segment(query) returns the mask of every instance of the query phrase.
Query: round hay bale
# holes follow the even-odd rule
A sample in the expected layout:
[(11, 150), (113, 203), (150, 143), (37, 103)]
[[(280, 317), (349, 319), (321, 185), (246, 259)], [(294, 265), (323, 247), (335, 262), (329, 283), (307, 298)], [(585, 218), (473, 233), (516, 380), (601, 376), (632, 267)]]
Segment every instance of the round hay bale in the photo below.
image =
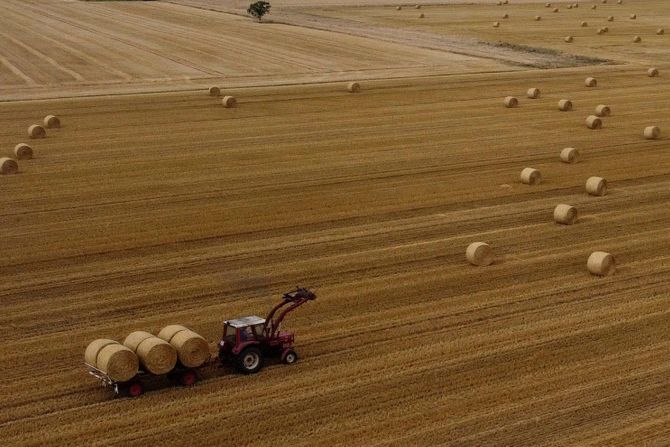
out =
[(571, 111), (573, 107), (573, 105), (571, 101), (566, 99), (561, 99), (558, 103), (558, 109), (561, 111)]
[(535, 185), (541, 183), (542, 177), (540, 171), (536, 169), (528, 167), (529, 168), (524, 168), (521, 172), (520, 177), (520, 181), (524, 184), (531, 185)]
[(482, 242), (473, 242), (467, 247), (466, 252), (466, 258), (470, 264), (477, 266), (486, 266), (490, 265), (493, 261), (493, 252), (489, 244)]
[(123, 344), (128, 348), (137, 354), (141, 365), (149, 372), (156, 375), (165, 374), (172, 370), (176, 364), (177, 360), (177, 353), (174, 347), (165, 341), (147, 332), (141, 331), (135, 331), (127, 336)]
[(591, 115), (587, 117), (585, 121), (586, 125), (589, 129), (595, 130), (603, 128), (602, 127), (602, 121), (599, 117), (592, 115)]
[(28, 128), (28, 136), (32, 139), (36, 139), (45, 138), (46, 136), (46, 132), (45, 130), (42, 126), (34, 124)]
[(612, 16), (608, 16), (607, 20), (608, 22), (612, 22), (614, 21), (614, 17)]
[(541, 21), (541, 16), (537, 15), (539, 16), (535, 16), (534, 19), (536, 21)]
[(607, 117), (611, 115), (611, 111), (610, 107), (606, 105), (601, 104), (596, 107), (595, 112), (596, 116), (601, 117)]
[(182, 365), (193, 368), (201, 366), (210, 356), (209, 346), (207, 342), (203, 337), (183, 326), (177, 325), (172, 325), (164, 328), (159, 332), (158, 337), (171, 344), (177, 351), (178, 358)]
[(588, 87), (596, 87), (597, 85), (597, 81), (595, 78), (591, 77), (587, 77), (585, 80), (585, 86)]
[(565, 42), (568, 43), (572, 43), (574, 39), (573, 38), (572, 36), (566, 36), (564, 39)]
[(420, 4), (416, 4), (418, 5), (415, 5), (415, 9), (421, 9), (421, 5)]
[(570, 3), (567, 7), (567, 9), (572, 9), (573, 7), (572, 3), (571, 5)]
[(503, 4), (506, 5), (510, 2), (507, 0), (503, 0)]
[(573, 6), (575, 8), (579, 8), (579, 4), (578, 3), (574, 3)]
[(636, 14), (631, 14), (630, 17), (631, 20), (635, 20), (637, 18)]
[(646, 139), (653, 140), (660, 138), (661, 132), (660, 128), (657, 126), (649, 126), (644, 129), (644, 136)]
[(608, 33), (609, 32), (609, 28), (607, 26), (603, 26), (605, 27), (602, 27), (602, 29), (604, 33)]
[(597, 34), (600, 35), (604, 34), (605, 30), (604, 32), (603, 28), (599, 28), (597, 31)]
[(494, 28), (498, 28), (500, 25), (500, 23), (498, 22), (494, 22), (493, 25)]
[(607, 194), (607, 183), (605, 179), (600, 177), (593, 176), (588, 178), (586, 182), (585, 187), (586, 192), (590, 195), (597, 196), (603, 196)]
[(208, 92), (210, 96), (216, 97), (220, 96), (220, 88), (216, 86), (211, 86), (210, 88), (209, 86)]
[(505, 13), (502, 17), (504, 19), (509, 19), (509, 14)]
[(535, 99), (539, 98), (541, 92), (540, 91), (538, 88), (529, 88), (526, 93), (527, 97), (531, 99)]
[(512, 108), (517, 107), (519, 103), (517, 98), (512, 96), (506, 96), (504, 100), (504, 106), (508, 108)]
[(640, 40), (642, 40), (640, 36), (635, 36), (633, 39), (633, 43), (638, 43), (642, 41)]
[(608, 276), (616, 272), (615, 258), (609, 253), (600, 251), (592, 252), (587, 261), (587, 268), (590, 273), (597, 276)]
[(503, 2), (502, 4), (502, 1), (498, 1), (497, 4), (498, 6), (502, 6)]
[(187, 330), (189, 329), (182, 325), (168, 325), (161, 330), (157, 335), (160, 338), (164, 340), (169, 343), (176, 334), (181, 331)]
[(361, 88), (359, 83), (357, 82), (350, 82), (347, 86), (347, 91), (351, 93), (355, 93), (360, 92)]
[(28, 145), (24, 143), (20, 143), (15, 146), (14, 151), (15, 156), (17, 160), (25, 160), (33, 158), (33, 149)]
[(10, 175), (18, 173), (18, 165), (17, 161), (11, 158), (6, 157), (2, 157), (0, 160), (0, 175)]
[(607, 2), (607, 0), (601, 0), (602, 5), (603, 4), (606, 4)]
[(623, 2), (623, 0), (617, 0), (617, 4), (621, 5)]
[(424, 18), (425, 17), (423, 13), (422, 12), (419, 16), (419, 18)]
[(223, 100), (222, 98), (222, 103), (225, 108), (231, 108), (236, 107), (237, 103), (237, 101), (235, 97), (231, 96), (224, 96)]
[(647, 70), (647, 75), (650, 77), (655, 77), (659, 76), (659, 70), (656, 68), (652, 67)]
[(553, 5), (550, 3), (545, 3), (545, 7), (548, 8), (549, 8)]
[(402, 10), (402, 6), (397, 6), (396, 9), (397, 10), (399, 11)]
[(657, 28), (656, 34), (659, 35), (664, 35), (664, 28), (659, 28), (658, 30)]
[(574, 148), (569, 147), (563, 149), (560, 154), (560, 158), (562, 162), (571, 164), (578, 162), (580, 158), (580, 154), (578, 150)]
[(116, 342), (105, 346), (99, 351), (96, 360), (96, 368), (104, 372), (113, 380), (123, 382), (132, 379), (137, 373), (139, 369), (139, 363), (138, 356), (132, 350)]
[(573, 206), (565, 204), (560, 204), (555, 207), (553, 215), (554, 217), (554, 222), (565, 225), (572, 225), (576, 222), (578, 218), (578, 214), (577, 209)]
[(44, 119), (43, 121), (46, 128), (60, 128), (61, 124), (59, 118), (53, 115), (47, 115)]
[(582, 21), (581, 23), (580, 21), (580, 26), (583, 27), (588, 27), (588, 23), (586, 21)]
[(592, 5), (591, 8), (593, 10), (597, 9), (597, 5)]
[(88, 345), (85, 351), (85, 363), (89, 365), (97, 368), (97, 358), (99, 353), (102, 349), (104, 347), (111, 344), (119, 344), (115, 341), (110, 339), (96, 339)]
[(559, 8), (554, 8), (553, 11), (553, 13), (558, 13), (559, 12)]

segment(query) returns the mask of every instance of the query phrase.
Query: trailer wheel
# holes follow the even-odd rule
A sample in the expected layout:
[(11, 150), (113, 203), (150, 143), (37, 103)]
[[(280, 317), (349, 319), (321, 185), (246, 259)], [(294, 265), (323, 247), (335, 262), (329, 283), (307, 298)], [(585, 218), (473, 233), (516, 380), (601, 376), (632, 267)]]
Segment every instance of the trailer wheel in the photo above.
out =
[(257, 348), (252, 346), (245, 349), (237, 356), (236, 361), (237, 369), (246, 374), (252, 374), (257, 372), (262, 368), (263, 357), (261, 351)]
[(180, 382), (182, 386), (190, 386), (195, 384), (197, 380), (197, 376), (194, 370), (187, 370), (182, 373), (180, 377)]
[(137, 397), (144, 393), (144, 388), (141, 382), (133, 382), (128, 385), (127, 389), (127, 393), (129, 397)]
[(298, 355), (297, 354), (294, 350), (290, 349), (283, 353), (282, 360), (283, 362), (288, 365), (295, 363), (298, 359)]

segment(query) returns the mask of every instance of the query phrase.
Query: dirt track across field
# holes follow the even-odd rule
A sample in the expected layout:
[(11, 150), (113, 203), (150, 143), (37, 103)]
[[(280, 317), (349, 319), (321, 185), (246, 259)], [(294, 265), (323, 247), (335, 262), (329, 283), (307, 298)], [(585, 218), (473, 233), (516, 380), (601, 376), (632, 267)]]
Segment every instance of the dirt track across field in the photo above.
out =
[[(640, 67), (606, 67), (366, 82), (360, 94), (347, 94), (343, 84), (231, 90), (240, 106), (227, 110), (204, 92), (4, 103), (0, 109), (0, 146), (6, 149), (23, 140), (26, 127), (48, 113), (60, 115), (64, 127), (33, 143), (37, 159), (21, 162), (19, 175), (1, 177), (0, 220), (2, 227), (0, 346), (0, 437), (6, 445), (217, 445), (225, 439), (239, 445), (599, 445), (663, 445), (670, 437), (670, 308), (668, 302), (670, 271), (670, 171), (669, 158), (670, 100), (667, 75), (649, 79)], [(216, 342), (224, 319), (249, 314), (263, 315), (283, 292), (298, 284), (315, 287), (319, 297), (290, 318), (289, 328), (296, 330), (300, 361), (292, 366), (271, 364), (258, 375), (245, 377), (225, 369), (209, 373), (195, 388), (160, 388), (136, 400), (114, 399), (83, 371), (83, 347), (99, 336), (120, 339), (135, 329), (157, 332), (164, 324), (183, 323)], [(586, 258), (594, 249), (614, 253), (620, 268), (614, 276), (599, 279), (586, 273)], [(464, 250), (474, 240), (492, 244), (497, 262), (485, 269), (466, 264)], [(552, 209), (560, 202), (577, 206), (581, 220), (572, 227), (553, 224)], [(614, 110), (601, 131), (587, 130), (583, 120), (601, 102)], [(583, 192), (584, 181), (595, 174), (611, 182), (607, 197), (590, 197)], [(533, 187), (518, 183), (519, 172), (528, 165), (542, 170), (544, 182)], [(557, 154), (567, 145), (580, 149), (584, 161), (574, 165), (561, 164)], [(643, 140), (641, 130), (654, 123), (666, 132), (660, 141)], [(560, 98), (572, 98), (576, 110), (562, 114), (555, 107)], [(520, 97), (520, 108), (504, 109), (501, 101), (506, 94)], [(528, 87), (540, 87), (540, 100), (522, 97)], [(583, 87), (587, 74), (599, 78), (597, 89)]]

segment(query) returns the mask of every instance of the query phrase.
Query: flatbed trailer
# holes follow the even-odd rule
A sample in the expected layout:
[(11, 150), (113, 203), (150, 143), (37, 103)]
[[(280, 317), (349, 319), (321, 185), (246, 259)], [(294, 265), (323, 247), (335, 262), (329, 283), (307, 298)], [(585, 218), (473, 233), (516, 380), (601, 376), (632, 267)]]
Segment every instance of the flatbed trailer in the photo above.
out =
[(186, 367), (178, 363), (171, 371), (165, 374), (157, 375), (140, 368), (135, 376), (129, 380), (125, 381), (117, 381), (109, 377), (106, 373), (87, 363), (85, 365), (89, 374), (99, 380), (104, 387), (110, 387), (117, 396), (123, 396), (136, 397), (144, 393), (149, 383), (167, 379), (172, 383), (184, 386), (190, 386), (202, 379), (202, 370), (216, 366), (220, 363), (217, 357), (210, 357), (207, 361), (197, 368)]

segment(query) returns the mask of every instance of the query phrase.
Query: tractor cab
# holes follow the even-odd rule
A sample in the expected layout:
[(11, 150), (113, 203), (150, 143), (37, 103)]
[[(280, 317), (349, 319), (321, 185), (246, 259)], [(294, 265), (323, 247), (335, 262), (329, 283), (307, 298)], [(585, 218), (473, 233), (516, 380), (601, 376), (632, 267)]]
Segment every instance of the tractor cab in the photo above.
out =
[(224, 326), (223, 335), (220, 346), (226, 345), (232, 348), (238, 347), (243, 344), (251, 342), (259, 342), (263, 337), (265, 323), (265, 319), (255, 316), (250, 316), (237, 319), (224, 321)]

